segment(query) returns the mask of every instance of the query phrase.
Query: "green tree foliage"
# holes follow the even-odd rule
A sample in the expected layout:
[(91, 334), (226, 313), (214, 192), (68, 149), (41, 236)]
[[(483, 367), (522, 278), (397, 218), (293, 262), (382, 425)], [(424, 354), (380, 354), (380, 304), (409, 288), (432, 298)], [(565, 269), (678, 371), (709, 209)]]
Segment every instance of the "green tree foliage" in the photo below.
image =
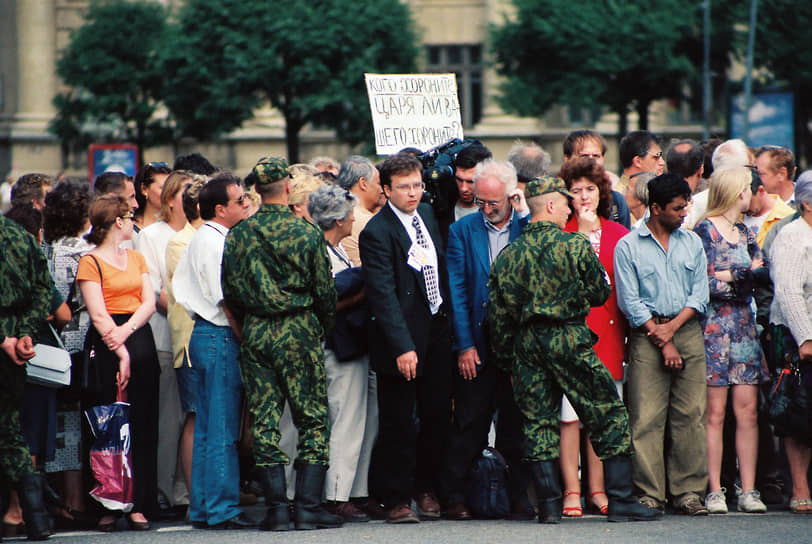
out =
[(147, 1), (107, 0), (91, 2), (85, 17), (85, 24), (72, 34), (69, 42), (57, 61), (57, 73), (74, 92), (60, 94), (53, 100), (58, 112), (51, 126), (51, 131), (63, 138), (88, 133), (83, 127), (89, 124), (113, 124), (115, 138), (136, 143), (143, 158), (142, 148), (171, 141), (172, 135), (165, 116), (155, 115), (160, 104), (162, 77), (156, 58), (166, 25), (166, 12), (160, 3)]
[(167, 82), (165, 101), (183, 134), (205, 139), (237, 128), (251, 116), (251, 109), (266, 99), (285, 117), (288, 159), (298, 162), (300, 130), (308, 123), (335, 129), (340, 140), (353, 144), (372, 138), (371, 120), (363, 74), (367, 72), (393, 73), (414, 71), (417, 54), (415, 31), (407, 6), (398, 0), (277, 0), (189, 0), (181, 10), (178, 25), (171, 31), (172, 43), (165, 48), (163, 66)]
[[(640, 128), (646, 129), (648, 124), (648, 107), (653, 100), (682, 96), (685, 83), (696, 77), (701, 63), (701, 16), (700, 5), (674, 0), (651, 0), (647, 2), (620, 0), (591, 0), (576, 2), (569, 0), (514, 0), (516, 14), (492, 29), (493, 48), (500, 73), (507, 78), (501, 88), (500, 103), (504, 109), (523, 115), (541, 116), (554, 104), (568, 104), (574, 106), (607, 106), (620, 115), (620, 134), (626, 133), (626, 115), (633, 107), (638, 112)], [(715, 50), (716, 64), (727, 66), (727, 55)]]
[[(773, 81), (788, 84), (795, 95), (796, 110), (795, 115), (796, 150), (800, 156), (805, 156), (808, 163), (812, 163), (812, 135), (809, 129), (809, 123), (812, 119), (812, 35), (809, 30), (812, 23), (812, 3), (804, 0), (776, 0), (769, 2), (759, 2), (758, 9), (754, 53), (754, 65), (766, 67), (773, 76)], [(740, 53), (743, 59), (745, 52), (744, 40), (741, 40)]]

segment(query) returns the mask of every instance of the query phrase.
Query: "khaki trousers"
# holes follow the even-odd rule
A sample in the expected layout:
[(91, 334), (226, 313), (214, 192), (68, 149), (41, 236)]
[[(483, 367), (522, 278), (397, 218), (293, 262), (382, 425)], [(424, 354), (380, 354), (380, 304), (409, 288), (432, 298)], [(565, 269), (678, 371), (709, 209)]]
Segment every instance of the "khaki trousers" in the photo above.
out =
[[(708, 482), (708, 465), (706, 439), (706, 366), (703, 334), (697, 319), (693, 318), (683, 325), (675, 335), (673, 341), (683, 360), (683, 369), (678, 372), (664, 368), (661, 351), (648, 338), (642, 329), (633, 329), (630, 335), (627, 381), (628, 406), (633, 448), (635, 452), (633, 460), (633, 482), (643, 495), (664, 503), (666, 496), (666, 472), (668, 479), (668, 490), (675, 503), (686, 493), (704, 495)], [(665, 430), (670, 430), (670, 449), (665, 451)]]

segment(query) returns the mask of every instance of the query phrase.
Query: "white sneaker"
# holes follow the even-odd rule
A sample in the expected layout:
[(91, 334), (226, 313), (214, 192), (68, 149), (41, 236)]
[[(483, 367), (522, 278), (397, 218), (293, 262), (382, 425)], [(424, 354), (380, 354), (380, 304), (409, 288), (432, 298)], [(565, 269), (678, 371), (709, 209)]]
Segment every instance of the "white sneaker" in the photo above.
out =
[(768, 510), (760, 498), (760, 494), (757, 490), (753, 489), (739, 495), (738, 500), (738, 510), (743, 512), (752, 513), (763, 513)]
[(705, 505), (710, 514), (724, 514), (728, 513), (725, 494), (726, 490), (725, 488), (720, 488), (722, 490), (708, 493), (705, 498)]

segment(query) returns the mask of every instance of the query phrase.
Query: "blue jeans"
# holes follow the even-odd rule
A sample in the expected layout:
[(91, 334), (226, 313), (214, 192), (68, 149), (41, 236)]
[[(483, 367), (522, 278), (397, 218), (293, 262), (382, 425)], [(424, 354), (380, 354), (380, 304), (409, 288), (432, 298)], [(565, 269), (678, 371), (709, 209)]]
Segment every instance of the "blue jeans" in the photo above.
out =
[(231, 519), (240, 514), (239, 501), (239, 467), (236, 443), (239, 430), (242, 384), (239, 366), (239, 346), (230, 328), (218, 326), (201, 319), (197, 319), (191, 336), (189, 348), (191, 361), (199, 376), (195, 425), (190, 500), (190, 520), (214, 525)]

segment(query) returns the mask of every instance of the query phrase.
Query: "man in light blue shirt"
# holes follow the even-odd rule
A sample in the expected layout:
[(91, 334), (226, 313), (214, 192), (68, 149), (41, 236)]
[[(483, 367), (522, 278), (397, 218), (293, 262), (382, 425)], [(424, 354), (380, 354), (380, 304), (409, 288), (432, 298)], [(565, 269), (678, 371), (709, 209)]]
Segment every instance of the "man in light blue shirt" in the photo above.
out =
[[(674, 174), (663, 174), (649, 181), (649, 220), (620, 240), (615, 251), (615, 277), (619, 306), (630, 322), (627, 384), (632, 444), (635, 450), (633, 481), (642, 494), (640, 502), (663, 510), (666, 497), (666, 469), (668, 473), (669, 494), (676, 509), (690, 515), (708, 515), (700, 499), (707, 486), (708, 472), (705, 423), (706, 401), (706, 368), (703, 333), (696, 315), (705, 313), (709, 295), (706, 258), (702, 242), (696, 234), (680, 227), (686, 215), (691, 191), (684, 179)], [(668, 420), (672, 445), (666, 462), (664, 458), (664, 434)]]

